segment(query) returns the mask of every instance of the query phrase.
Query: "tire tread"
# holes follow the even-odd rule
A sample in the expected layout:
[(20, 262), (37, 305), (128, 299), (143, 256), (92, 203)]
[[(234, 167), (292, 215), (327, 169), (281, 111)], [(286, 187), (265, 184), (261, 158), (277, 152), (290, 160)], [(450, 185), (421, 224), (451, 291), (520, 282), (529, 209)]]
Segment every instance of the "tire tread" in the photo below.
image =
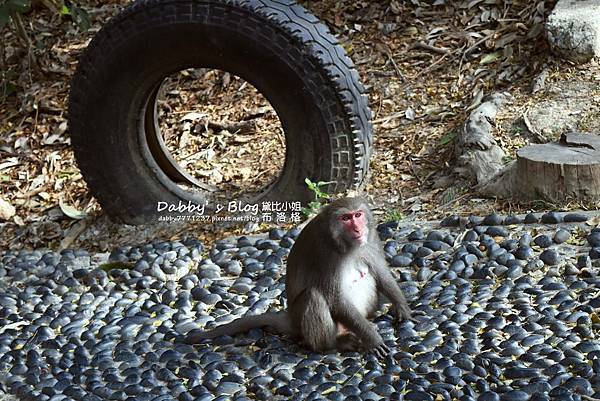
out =
[[(82, 55), (72, 81), (69, 105), (69, 122), (75, 148), (91, 148), (85, 133), (86, 98), (102, 74), (98, 67), (98, 58), (113, 51), (132, 37), (157, 23), (168, 24), (189, 21), (206, 22), (210, 10), (212, 19), (219, 10), (225, 13), (232, 8), (252, 14), (273, 30), (273, 36), (279, 38), (281, 34), (288, 39), (275, 41), (284, 50), (301, 49), (297, 60), (298, 68), (320, 72), (321, 78), (306, 86), (313, 97), (326, 105), (323, 109), (331, 113), (330, 136), (332, 166), (325, 179), (333, 182), (327, 190), (337, 192), (357, 188), (363, 184), (368, 168), (373, 143), (371, 117), (367, 96), (356, 69), (337, 39), (321, 21), (307, 10), (293, 1), (282, 0), (141, 0), (129, 6), (111, 20), (98, 32)], [(118, 205), (114, 193), (104, 194), (98, 189), (109, 184), (110, 178), (101, 171), (102, 166), (95, 166), (84, 157), (77, 157), (91, 190), (105, 208), (110, 204), (109, 213), (121, 213), (124, 220), (128, 220), (127, 214), (132, 215), (136, 212)], [(240, 31), (246, 29), (251, 35), (256, 27), (238, 24)], [(337, 111), (341, 106), (343, 113)]]

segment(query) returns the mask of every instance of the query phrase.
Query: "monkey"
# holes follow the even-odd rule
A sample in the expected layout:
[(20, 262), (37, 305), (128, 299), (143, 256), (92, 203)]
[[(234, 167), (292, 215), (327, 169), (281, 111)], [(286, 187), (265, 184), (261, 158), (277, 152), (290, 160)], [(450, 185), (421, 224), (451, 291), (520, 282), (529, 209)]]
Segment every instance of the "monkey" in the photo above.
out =
[(261, 315), (243, 317), (208, 331), (193, 330), (182, 340), (189, 344), (223, 335), (232, 335), (259, 327), (295, 338), (303, 345), (315, 352), (334, 350), (345, 351), (368, 351), (381, 358), (389, 353), (389, 349), (376, 329), (376, 325), (370, 321), (379, 305), (379, 293), (383, 294), (391, 301), (396, 320), (411, 319), (410, 309), (400, 288), (388, 268), (375, 227), (374, 217), (365, 200), (357, 197), (339, 199), (324, 207), (322, 211), (306, 225), (297, 238), (288, 256), (285, 289), (287, 296), (287, 311), (266, 313)]

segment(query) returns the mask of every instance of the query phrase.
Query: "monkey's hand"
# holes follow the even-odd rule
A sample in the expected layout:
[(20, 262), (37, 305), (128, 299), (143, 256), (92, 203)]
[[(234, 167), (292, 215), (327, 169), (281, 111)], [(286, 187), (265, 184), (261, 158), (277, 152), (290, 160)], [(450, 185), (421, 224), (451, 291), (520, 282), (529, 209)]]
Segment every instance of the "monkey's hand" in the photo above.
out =
[(377, 333), (377, 338), (369, 344), (365, 344), (366, 351), (374, 354), (377, 358), (382, 359), (386, 357), (390, 352), (389, 348), (383, 341), (382, 337)]
[(385, 343), (382, 343), (376, 347), (368, 351), (372, 353), (379, 359), (384, 359), (390, 353), (390, 349), (389, 348)]
[(410, 309), (406, 303), (398, 303), (400, 304), (395, 304), (393, 307), (393, 311), (395, 318), (396, 323), (399, 323), (404, 320), (413, 320)]

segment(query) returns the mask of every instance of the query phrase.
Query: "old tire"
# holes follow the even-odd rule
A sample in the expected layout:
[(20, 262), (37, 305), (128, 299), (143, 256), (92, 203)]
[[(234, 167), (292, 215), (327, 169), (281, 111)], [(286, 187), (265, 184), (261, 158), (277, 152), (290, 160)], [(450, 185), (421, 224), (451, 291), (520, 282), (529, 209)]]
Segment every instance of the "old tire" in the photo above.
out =
[(126, 223), (141, 223), (156, 215), (157, 202), (204, 201), (202, 193), (182, 190), (149, 147), (147, 131), (154, 125), (144, 117), (154, 106), (152, 97), (160, 83), (170, 74), (187, 68), (204, 67), (224, 70), (241, 77), (253, 85), (266, 97), (278, 114), (285, 134), (287, 151), (283, 170), (277, 180), (255, 199), (307, 200), (310, 195), (304, 183), (305, 178), (331, 182), (327, 190), (334, 193), (361, 186), (367, 171), (372, 142), (371, 114), (364, 91), (352, 62), (324, 24), (302, 7), (291, 1), (146, 0), (134, 3), (104, 26), (96, 35), (82, 55), (71, 84), (69, 119), (71, 138), (77, 162), (90, 189), (108, 215)]

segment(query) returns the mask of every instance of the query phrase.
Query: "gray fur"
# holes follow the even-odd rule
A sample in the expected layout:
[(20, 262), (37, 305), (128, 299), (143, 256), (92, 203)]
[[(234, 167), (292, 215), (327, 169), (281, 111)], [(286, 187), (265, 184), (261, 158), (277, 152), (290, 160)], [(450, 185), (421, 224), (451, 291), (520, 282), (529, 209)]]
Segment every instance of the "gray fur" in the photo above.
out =
[[(330, 204), (303, 229), (291, 251), (287, 262), (286, 289), (289, 311), (242, 318), (209, 331), (187, 336), (186, 342), (193, 343), (205, 338), (213, 338), (223, 334), (231, 335), (259, 327), (270, 327), (281, 333), (292, 335), (313, 351), (323, 351), (333, 349), (354, 349), (358, 346), (382, 356), (388, 350), (375, 327), (368, 319), (376, 311), (378, 292), (382, 293), (392, 302), (398, 319), (410, 318), (410, 311), (403, 295), (387, 266), (376, 231), (373, 216), (366, 202), (360, 198), (342, 198)], [(341, 286), (345, 274), (356, 265), (368, 266), (368, 272), (375, 282), (376, 291), (361, 298), (366, 302), (359, 310), (347, 288)], [(368, 242), (362, 245), (353, 242), (338, 221), (339, 215), (361, 209), (366, 215), (368, 223)], [(338, 327), (343, 327), (350, 333), (340, 333)]]

